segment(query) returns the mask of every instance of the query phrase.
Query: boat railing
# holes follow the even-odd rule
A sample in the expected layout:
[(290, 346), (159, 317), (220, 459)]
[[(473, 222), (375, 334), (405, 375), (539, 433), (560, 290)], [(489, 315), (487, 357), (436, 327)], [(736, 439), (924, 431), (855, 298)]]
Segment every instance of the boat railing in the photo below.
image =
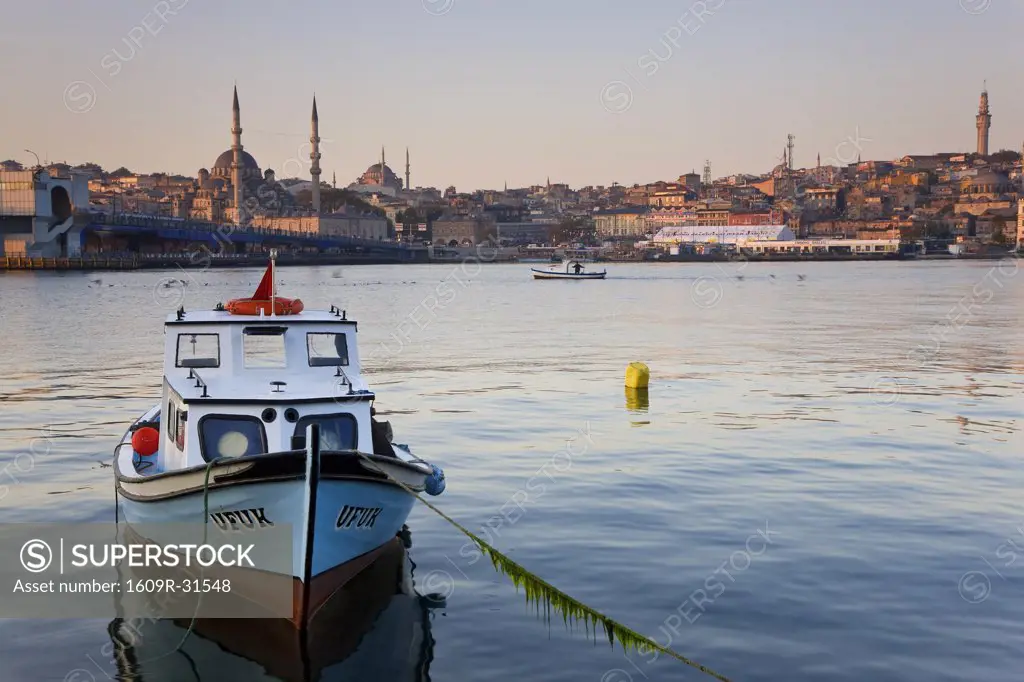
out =
[(202, 387), (203, 391), (201, 397), (205, 398), (209, 398), (208, 392), (208, 388), (206, 383), (195, 370), (193, 367), (190, 371), (188, 378), (196, 381), (195, 387), (198, 388)]

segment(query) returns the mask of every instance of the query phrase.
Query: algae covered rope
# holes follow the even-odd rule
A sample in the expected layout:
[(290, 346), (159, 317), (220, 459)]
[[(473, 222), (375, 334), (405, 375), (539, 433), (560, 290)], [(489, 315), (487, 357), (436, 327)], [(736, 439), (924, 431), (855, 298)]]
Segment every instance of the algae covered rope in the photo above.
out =
[(523, 587), (528, 603), (534, 605), (539, 616), (542, 601), (545, 607), (545, 621), (550, 623), (551, 607), (562, 614), (565, 625), (569, 627), (571, 621), (583, 621), (589, 637), (589, 630), (592, 625), (596, 639), (598, 625), (605, 631), (612, 647), (617, 639), (624, 651), (637, 650), (642, 646), (658, 651), (723, 682), (731, 682), (729, 678), (674, 651), (659, 644), (575, 599), (526, 569), (494, 548), (400, 481), (388, 474), (364, 454), (357, 453), (366, 463), (395, 483), (469, 538), (490, 558), (495, 569), (511, 579), (517, 590)]

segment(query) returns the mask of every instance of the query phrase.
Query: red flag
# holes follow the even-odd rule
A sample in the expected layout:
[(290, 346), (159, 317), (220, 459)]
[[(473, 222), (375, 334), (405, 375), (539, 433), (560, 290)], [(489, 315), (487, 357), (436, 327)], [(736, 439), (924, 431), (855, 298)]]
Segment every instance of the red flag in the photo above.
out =
[(263, 301), (270, 301), (273, 291), (273, 264), (270, 264), (267, 269), (255, 293), (252, 297), (252, 300)]

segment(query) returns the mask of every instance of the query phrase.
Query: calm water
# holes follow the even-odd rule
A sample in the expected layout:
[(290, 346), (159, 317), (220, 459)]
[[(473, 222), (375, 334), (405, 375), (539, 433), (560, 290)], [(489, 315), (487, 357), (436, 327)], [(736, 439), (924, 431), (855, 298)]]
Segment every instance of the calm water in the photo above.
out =
[[(318, 308), (337, 303), (358, 321), (364, 359), (396, 439), (447, 469), (444, 509), (536, 573), (583, 601), (736, 680), (1019, 680), (1024, 647), (1024, 437), (1024, 280), (1014, 261), (994, 262), (612, 265), (606, 282), (532, 282), (526, 265), (282, 268), (280, 290)], [(111, 449), (128, 423), (157, 401), (161, 378), (162, 316), (178, 306), (179, 289), (158, 286), (169, 275), (185, 279), (184, 304), (193, 309), (252, 292), (261, 272), (249, 270), (196, 273), (0, 274), (0, 461), (30, 469), (0, 502), (3, 521), (107, 520), (112, 511)], [(511, 584), (468, 548), (462, 535), (420, 507), (410, 517), (416, 590), (448, 595), (445, 607), (418, 609), (415, 594), (395, 597), (332, 679), (400, 679), (375, 651), (423, 651), (424, 630), (434, 639), (424, 664), (434, 681), (487, 679), (614, 682), (708, 678), (664, 657), (629, 655), (537, 619)], [(0, 652), (4, 682), (105, 680), (117, 670), (105, 653), (108, 620), (89, 621), (0, 621)], [(276, 679), (194, 635), (184, 650), (221, 671), (201, 680)], [(647, 407), (624, 394), (622, 375), (629, 361), (646, 361), (653, 373)], [(142, 664), (142, 680), (187, 679), (180, 656)], [(173, 628), (144, 640), (150, 650), (177, 639)], [(384, 579), (383, 601), (396, 590)]]

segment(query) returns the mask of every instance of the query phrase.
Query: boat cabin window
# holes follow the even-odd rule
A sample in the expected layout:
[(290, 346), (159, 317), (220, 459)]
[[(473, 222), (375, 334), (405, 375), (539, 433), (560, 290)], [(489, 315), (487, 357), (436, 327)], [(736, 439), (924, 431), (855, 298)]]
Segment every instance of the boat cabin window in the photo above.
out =
[(220, 366), (219, 334), (179, 334), (177, 344), (176, 367), (183, 368), (216, 368)]
[(340, 451), (357, 449), (357, 421), (353, 415), (346, 413), (339, 414), (313, 415), (303, 417), (297, 422), (292, 442), (292, 449), (297, 450), (306, 448), (306, 436), (308, 427), (315, 423), (320, 425), (321, 445), (322, 450)]
[(182, 410), (172, 401), (168, 401), (166, 421), (168, 437), (178, 450), (183, 450), (185, 446), (185, 440), (187, 412)]
[(286, 367), (286, 359), (284, 337), (286, 327), (248, 327), (243, 330), (243, 347), (244, 365), (246, 369), (277, 369)]
[(324, 367), (345, 366), (349, 365), (347, 338), (344, 333), (307, 333), (307, 342), (309, 366), (314, 367)]
[(267, 453), (267, 439), (263, 424), (258, 417), (240, 415), (206, 415), (199, 420), (200, 443), (202, 456), (207, 462), (224, 458), (234, 458)]

